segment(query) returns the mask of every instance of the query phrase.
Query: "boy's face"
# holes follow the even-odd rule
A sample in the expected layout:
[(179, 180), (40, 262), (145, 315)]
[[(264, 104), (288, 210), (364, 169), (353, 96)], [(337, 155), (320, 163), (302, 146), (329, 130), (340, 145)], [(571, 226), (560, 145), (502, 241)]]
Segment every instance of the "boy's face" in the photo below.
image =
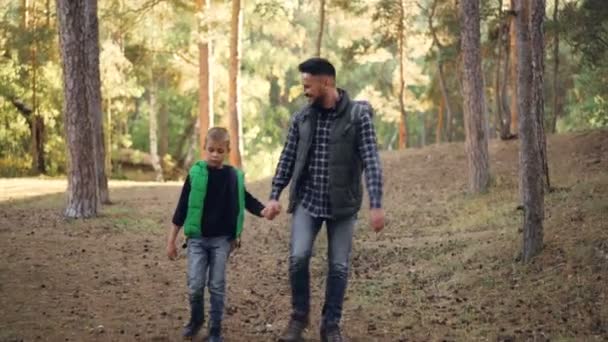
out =
[(205, 146), (206, 154), (206, 161), (209, 166), (215, 168), (221, 168), (226, 156), (229, 152), (229, 143), (226, 141), (216, 141), (208, 139), (206, 142), (206, 148)]

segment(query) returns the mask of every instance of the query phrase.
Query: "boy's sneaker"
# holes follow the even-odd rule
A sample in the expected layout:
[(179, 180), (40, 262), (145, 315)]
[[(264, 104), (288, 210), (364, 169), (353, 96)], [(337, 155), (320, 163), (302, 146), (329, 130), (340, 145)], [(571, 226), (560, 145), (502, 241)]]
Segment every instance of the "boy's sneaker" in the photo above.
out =
[(223, 339), (221, 335), (221, 327), (211, 327), (209, 330), (209, 335), (207, 341), (210, 342), (223, 342)]
[(186, 339), (193, 339), (198, 333), (203, 325), (203, 323), (202, 322), (197, 324), (191, 321), (188, 325), (184, 327), (183, 332), (182, 336)]
[(289, 323), (285, 330), (279, 339), (279, 342), (298, 342), (302, 340), (302, 335), (304, 331), (308, 325), (308, 319), (302, 319), (302, 320), (291, 317)]
[(339, 326), (326, 327), (322, 326), (320, 332), (321, 341), (324, 342), (344, 342), (346, 341), (343, 337)]

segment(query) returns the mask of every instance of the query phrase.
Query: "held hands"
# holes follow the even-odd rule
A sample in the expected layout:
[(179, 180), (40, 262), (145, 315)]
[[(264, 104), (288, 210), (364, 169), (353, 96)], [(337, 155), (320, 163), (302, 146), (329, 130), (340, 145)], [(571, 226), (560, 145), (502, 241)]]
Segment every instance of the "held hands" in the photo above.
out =
[(261, 213), (265, 218), (269, 220), (273, 220), (281, 211), (281, 206), (279, 202), (275, 200), (270, 200), (262, 211)]

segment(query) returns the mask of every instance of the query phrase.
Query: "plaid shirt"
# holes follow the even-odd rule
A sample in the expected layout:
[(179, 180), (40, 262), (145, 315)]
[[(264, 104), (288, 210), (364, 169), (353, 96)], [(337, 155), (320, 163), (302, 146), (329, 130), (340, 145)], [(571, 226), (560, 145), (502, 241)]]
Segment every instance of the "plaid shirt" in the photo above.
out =
[[(318, 117), (311, 148), (312, 148), (308, 169), (308, 177), (304, 178), (303, 191), (299, 199), (302, 206), (314, 217), (331, 218), (331, 214), (329, 198), (329, 140), (332, 122), (336, 117), (336, 112), (321, 113)], [(363, 162), (366, 184), (370, 200), (370, 208), (382, 208), (382, 173), (379, 155), (377, 149), (375, 132), (370, 111), (362, 111), (359, 122), (359, 134), (357, 144), (358, 151)], [(295, 118), (290, 126), (285, 144), (272, 183), (271, 199), (278, 200), (281, 192), (288, 184), (291, 179), (296, 158), (297, 145), (299, 140), (299, 135), (296, 123), (298, 118)]]

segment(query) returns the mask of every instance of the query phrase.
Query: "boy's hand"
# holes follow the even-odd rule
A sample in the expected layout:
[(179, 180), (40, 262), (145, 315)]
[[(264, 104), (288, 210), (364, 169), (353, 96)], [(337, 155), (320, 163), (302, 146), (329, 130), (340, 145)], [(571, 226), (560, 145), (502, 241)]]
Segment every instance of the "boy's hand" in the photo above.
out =
[(169, 259), (171, 260), (175, 260), (177, 257), (177, 250), (175, 242), (171, 242), (167, 244), (166, 252)]
[[(270, 220), (274, 219), (281, 211), (281, 206), (279, 202), (275, 200), (270, 200), (266, 205), (265, 210), (264, 208), (263, 213), (264, 217), (265, 217)], [(265, 215), (264, 213), (265, 211), (266, 213)]]
[(270, 208), (266, 207), (262, 210), (261, 214), (263, 217), (269, 220), (273, 220), (276, 216), (276, 214), (271, 211)]

